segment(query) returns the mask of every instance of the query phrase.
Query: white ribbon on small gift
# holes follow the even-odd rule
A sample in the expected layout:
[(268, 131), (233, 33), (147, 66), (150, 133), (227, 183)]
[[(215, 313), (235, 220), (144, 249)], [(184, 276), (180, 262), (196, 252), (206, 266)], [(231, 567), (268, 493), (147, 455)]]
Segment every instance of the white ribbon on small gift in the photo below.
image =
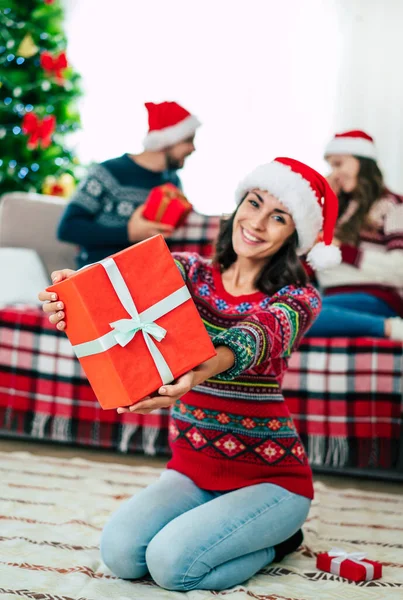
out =
[(125, 281), (114, 259), (110, 257), (97, 263), (103, 266), (116, 293), (120, 302), (130, 316), (110, 323), (111, 331), (96, 339), (72, 346), (77, 358), (89, 356), (104, 352), (117, 345), (125, 347), (132, 341), (138, 331), (142, 333), (148, 349), (153, 359), (163, 384), (171, 383), (174, 377), (168, 365), (152, 338), (159, 342), (165, 338), (167, 331), (162, 327), (156, 324), (155, 321), (179, 306), (191, 298), (188, 288), (185, 285), (141, 313), (138, 313), (136, 306)]
[(328, 556), (332, 558), (330, 566), (330, 572), (336, 575), (340, 575), (341, 565), (344, 560), (349, 560), (354, 562), (365, 568), (366, 574), (365, 581), (372, 580), (374, 575), (374, 566), (367, 562), (362, 561), (366, 557), (366, 553), (360, 552), (347, 553), (342, 549), (334, 547), (328, 552)]

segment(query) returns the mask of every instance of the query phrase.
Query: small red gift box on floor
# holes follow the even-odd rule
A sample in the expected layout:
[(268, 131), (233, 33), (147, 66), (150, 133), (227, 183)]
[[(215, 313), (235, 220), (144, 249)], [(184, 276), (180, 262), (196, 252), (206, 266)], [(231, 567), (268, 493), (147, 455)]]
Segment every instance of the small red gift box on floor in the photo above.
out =
[(337, 575), (356, 582), (378, 579), (382, 577), (382, 566), (379, 562), (372, 561), (366, 558), (366, 554), (358, 552), (348, 553), (339, 548), (332, 548), (329, 552), (318, 554), (317, 559), (316, 567), (321, 570)]
[(215, 355), (215, 350), (188, 290), (163, 238), (159, 235), (131, 247), (95, 264), (82, 269), (66, 280), (52, 286), (47, 290), (56, 292), (66, 307), (66, 333), (95, 393), (102, 408), (107, 409), (131, 405), (157, 390), (164, 383), (168, 383)]
[(180, 189), (170, 183), (168, 183), (152, 189), (144, 205), (142, 216), (148, 220), (170, 225), (176, 228), (183, 224), (186, 217), (192, 210), (192, 206), (183, 194)]

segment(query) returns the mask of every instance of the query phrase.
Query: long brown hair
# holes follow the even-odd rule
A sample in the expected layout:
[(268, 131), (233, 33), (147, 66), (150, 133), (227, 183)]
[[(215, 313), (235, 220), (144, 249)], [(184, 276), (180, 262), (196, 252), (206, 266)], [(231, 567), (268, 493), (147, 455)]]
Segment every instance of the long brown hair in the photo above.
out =
[[(266, 263), (262, 269), (255, 283), (258, 290), (270, 296), (285, 286), (294, 284), (305, 286), (308, 280), (305, 270), (297, 254), (298, 240), (298, 235), (296, 230), (274, 256), (269, 257)], [(238, 259), (232, 244), (233, 225), (238, 207), (229, 218), (222, 220), (218, 237), (215, 248), (215, 255), (213, 259), (214, 264), (219, 265), (224, 272)]]
[[(351, 193), (340, 192), (338, 197), (339, 199), (339, 218), (341, 222), (337, 227), (336, 237), (344, 243), (357, 244), (361, 230), (365, 224), (370, 209), (376, 200), (378, 200), (386, 191), (382, 173), (377, 164), (373, 159), (356, 157), (360, 164), (357, 184), (355, 190)], [(353, 209), (351, 216), (347, 214), (349, 207)]]

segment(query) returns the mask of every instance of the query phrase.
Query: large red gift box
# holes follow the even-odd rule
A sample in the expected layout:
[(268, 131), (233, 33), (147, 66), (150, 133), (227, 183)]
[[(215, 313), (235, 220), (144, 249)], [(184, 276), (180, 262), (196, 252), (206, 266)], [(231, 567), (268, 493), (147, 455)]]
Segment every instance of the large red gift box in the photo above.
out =
[(164, 383), (168, 383), (215, 355), (215, 350), (190, 294), (162, 236), (158, 235), (77, 272), (71, 277), (47, 289), (56, 292), (66, 308), (66, 333), (77, 355), (102, 408), (107, 409), (131, 405), (157, 390)]
[(382, 567), (381, 563), (367, 559), (365, 553), (356, 552), (348, 553), (341, 549), (337, 548), (333, 548), (328, 552), (318, 554), (317, 558), (316, 567), (321, 570), (337, 575), (356, 582), (378, 579), (382, 577)]
[(152, 189), (144, 205), (142, 216), (148, 220), (170, 225), (176, 228), (183, 224), (186, 217), (192, 210), (192, 206), (183, 194), (180, 189), (170, 183), (167, 183)]

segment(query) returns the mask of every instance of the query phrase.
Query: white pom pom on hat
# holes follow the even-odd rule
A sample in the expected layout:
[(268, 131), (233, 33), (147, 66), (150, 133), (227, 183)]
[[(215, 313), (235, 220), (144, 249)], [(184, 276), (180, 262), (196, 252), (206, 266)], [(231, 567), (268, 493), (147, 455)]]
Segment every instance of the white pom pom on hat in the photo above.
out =
[[(250, 190), (257, 189), (264, 190), (275, 196), (290, 212), (293, 218), (298, 235), (299, 242), (298, 253), (302, 255), (307, 255), (307, 260), (314, 270), (322, 270), (338, 265), (341, 261), (341, 253), (338, 247), (332, 245), (333, 234), (338, 215), (338, 199), (325, 178), (315, 170), (303, 163), (294, 159), (283, 157), (278, 157), (273, 161), (258, 167), (248, 175), (239, 185), (236, 192), (236, 199), (238, 204)], [(320, 232), (322, 232), (322, 241), (316, 244)]]
[(341, 254), (340, 250), (337, 246), (333, 245), (326, 245), (322, 242), (318, 242), (318, 243), (314, 245), (310, 252), (308, 253), (307, 260), (314, 270), (322, 270), (330, 268), (339, 265), (341, 261)]

